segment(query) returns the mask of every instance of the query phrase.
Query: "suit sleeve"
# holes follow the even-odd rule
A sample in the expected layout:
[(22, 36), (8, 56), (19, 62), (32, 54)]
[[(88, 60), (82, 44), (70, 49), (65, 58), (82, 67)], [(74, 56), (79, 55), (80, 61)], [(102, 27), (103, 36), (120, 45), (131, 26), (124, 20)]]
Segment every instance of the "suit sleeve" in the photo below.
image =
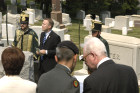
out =
[(34, 58), (36, 61), (38, 57), (36, 53), (36, 48), (38, 48), (38, 37), (36, 33), (34, 33), (33, 40), (33, 45), (32, 49), (33, 47)]
[(61, 42), (60, 36), (57, 35), (55, 39), (54, 38), (55, 42), (52, 42), (54, 47), (56, 47), (52, 50), (48, 50), (48, 52), (47, 56), (54, 56), (56, 53), (56, 49), (57, 45)]

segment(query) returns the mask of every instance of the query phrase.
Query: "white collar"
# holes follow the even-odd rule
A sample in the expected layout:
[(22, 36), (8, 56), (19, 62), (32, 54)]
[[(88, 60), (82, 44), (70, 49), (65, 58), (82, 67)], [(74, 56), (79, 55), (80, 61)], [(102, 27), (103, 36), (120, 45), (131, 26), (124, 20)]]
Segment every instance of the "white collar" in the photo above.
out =
[(97, 68), (103, 63), (108, 60), (110, 60), (110, 58), (108, 57), (103, 58), (97, 65)]

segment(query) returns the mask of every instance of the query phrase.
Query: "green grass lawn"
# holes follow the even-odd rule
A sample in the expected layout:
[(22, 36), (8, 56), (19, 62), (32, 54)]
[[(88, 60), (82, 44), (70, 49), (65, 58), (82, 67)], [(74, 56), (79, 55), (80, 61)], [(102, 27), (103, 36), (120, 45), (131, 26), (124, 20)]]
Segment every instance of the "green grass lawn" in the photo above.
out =
[[(77, 46), (78, 47), (79, 47), (79, 22), (80, 24), (80, 43), (84, 43), (84, 37), (88, 35), (89, 33), (90, 32), (83, 30), (86, 28), (84, 27), (83, 26), (83, 25), (81, 21), (80, 22), (78, 20), (72, 21), (72, 25), (71, 26), (67, 26), (68, 30), (68, 32), (64, 34), (69, 34), (71, 39), (71, 41), (73, 41)], [(80, 69), (83, 67), (83, 62), (78, 60), (77, 63), (76, 68), (75, 66), (75, 70), (79, 70)], [(81, 50), (80, 52), (82, 55), (82, 48), (78, 48)]]

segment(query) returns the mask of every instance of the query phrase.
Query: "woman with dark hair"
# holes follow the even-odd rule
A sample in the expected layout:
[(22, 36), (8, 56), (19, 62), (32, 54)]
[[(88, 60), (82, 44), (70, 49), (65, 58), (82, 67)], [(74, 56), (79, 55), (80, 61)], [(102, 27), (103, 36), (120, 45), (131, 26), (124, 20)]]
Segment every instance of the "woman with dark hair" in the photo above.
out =
[(21, 70), (23, 66), (25, 60), (25, 56), (23, 52), (19, 49), (15, 47), (8, 47), (10, 48), (6, 48), (3, 52), (1, 58), (3, 67), (6, 75), (1, 78), (0, 81), (0, 93), (12, 93), (10, 92), (15, 93), (36, 93), (36, 87), (37, 85), (33, 82), (26, 80), (25, 80), (20, 77), (19, 76)]

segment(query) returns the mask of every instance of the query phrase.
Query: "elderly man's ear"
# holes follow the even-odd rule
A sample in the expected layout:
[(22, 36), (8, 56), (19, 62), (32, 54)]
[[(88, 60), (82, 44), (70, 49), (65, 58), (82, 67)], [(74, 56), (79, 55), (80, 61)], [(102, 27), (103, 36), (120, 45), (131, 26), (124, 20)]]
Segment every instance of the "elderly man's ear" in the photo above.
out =
[(58, 62), (58, 59), (56, 55), (55, 56), (55, 61)]

